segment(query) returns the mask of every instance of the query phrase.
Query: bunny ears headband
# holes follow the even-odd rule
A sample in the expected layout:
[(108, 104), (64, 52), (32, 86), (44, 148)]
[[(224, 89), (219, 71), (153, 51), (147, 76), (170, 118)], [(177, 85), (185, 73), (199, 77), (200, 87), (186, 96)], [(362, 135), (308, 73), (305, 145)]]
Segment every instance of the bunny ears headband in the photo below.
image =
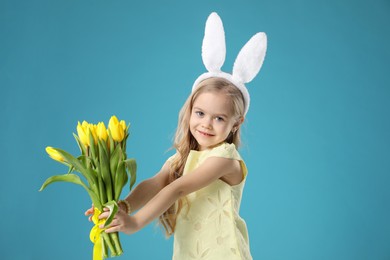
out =
[(224, 63), (226, 55), (226, 49), (224, 29), (221, 18), (219, 17), (217, 13), (213, 12), (209, 16), (206, 22), (205, 31), (202, 47), (202, 60), (208, 72), (201, 75), (197, 78), (193, 85), (192, 92), (196, 90), (199, 83), (206, 79), (214, 77), (226, 79), (238, 88), (241, 92), (244, 98), (245, 104), (245, 115), (248, 111), (250, 103), (249, 92), (244, 84), (253, 80), (260, 70), (266, 53), (267, 43), (266, 33), (260, 32), (254, 35), (244, 46), (240, 51), (234, 63), (232, 74), (221, 71), (221, 68)]

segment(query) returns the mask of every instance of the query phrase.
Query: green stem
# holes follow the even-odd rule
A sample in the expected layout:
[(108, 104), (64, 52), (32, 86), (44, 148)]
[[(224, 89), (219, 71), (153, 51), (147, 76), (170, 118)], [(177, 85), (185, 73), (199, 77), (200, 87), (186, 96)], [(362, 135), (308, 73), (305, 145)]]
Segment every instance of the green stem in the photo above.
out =
[(102, 204), (105, 204), (107, 202), (107, 198), (105, 189), (103, 188), (105, 188), (102, 177), (101, 177), (99, 173), (98, 174), (98, 180), (100, 200), (101, 200)]
[(112, 243), (110, 235), (108, 233), (102, 232), (102, 234), (106, 244), (107, 244), (109, 249), (110, 249), (111, 253), (111, 256), (115, 256), (117, 255), (114, 245)]
[(116, 251), (118, 257), (119, 256), (123, 254), (123, 250), (121, 245), (118, 232), (114, 232), (116, 233), (112, 233), (112, 237)]
[(108, 257), (108, 250), (107, 243), (106, 243), (104, 238), (102, 238), (102, 247), (103, 259), (109, 258)]

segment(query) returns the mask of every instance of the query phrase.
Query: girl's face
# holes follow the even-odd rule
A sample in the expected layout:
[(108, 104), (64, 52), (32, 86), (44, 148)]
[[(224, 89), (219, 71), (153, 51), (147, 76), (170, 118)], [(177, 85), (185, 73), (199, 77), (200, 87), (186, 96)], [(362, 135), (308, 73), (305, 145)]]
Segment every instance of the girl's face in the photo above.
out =
[(237, 121), (234, 117), (233, 113), (232, 102), (228, 96), (223, 94), (212, 92), (203, 92), (197, 97), (193, 104), (190, 120), (190, 131), (192, 135), (196, 140), (199, 145), (199, 150), (202, 151), (213, 147), (225, 141), (228, 136), (234, 127), (238, 127)]

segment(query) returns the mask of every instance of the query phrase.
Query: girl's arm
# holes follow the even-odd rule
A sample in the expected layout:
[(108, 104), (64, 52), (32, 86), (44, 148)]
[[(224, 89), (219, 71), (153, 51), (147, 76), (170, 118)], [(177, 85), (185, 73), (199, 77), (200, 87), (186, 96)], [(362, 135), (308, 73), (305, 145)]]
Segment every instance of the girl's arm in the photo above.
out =
[[(176, 180), (163, 188), (141, 209), (133, 216), (128, 216), (120, 212), (115, 217), (113, 221), (106, 230), (107, 233), (120, 231), (129, 234), (136, 232), (164, 213), (167, 209), (181, 197), (200, 189), (208, 185), (214, 181), (226, 175), (238, 175), (242, 176), (242, 171), (239, 163), (237, 160), (215, 157), (207, 159), (204, 163), (192, 172), (189, 173)], [(100, 218), (108, 218), (108, 211), (100, 215)]]
[(151, 199), (163, 188), (167, 185), (168, 181), (169, 171), (169, 163), (165, 161), (165, 163), (159, 172), (154, 176), (139, 183), (129, 194), (125, 199), (130, 205), (132, 211), (138, 210), (142, 207)]

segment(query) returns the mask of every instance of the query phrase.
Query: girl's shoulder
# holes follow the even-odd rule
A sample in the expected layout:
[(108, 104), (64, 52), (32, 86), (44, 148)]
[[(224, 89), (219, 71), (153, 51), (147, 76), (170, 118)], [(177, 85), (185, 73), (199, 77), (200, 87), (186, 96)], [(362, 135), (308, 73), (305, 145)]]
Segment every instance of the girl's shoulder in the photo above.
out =
[(166, 162), (171, 163), (177, 155), (177, 153), (174, 154), (169, 157), (168, 158), (166, 161)]
[(211, 157), (217, 157), (236, 160), (239, 162), (241, 169), (243, 178), (245, 178), (247, 174), (248, 170), (246, 165), (244, 161), (237, 150), (235, 145), (232, 143), (233, 144), (226, 143), (224, 143), (220, 145), (211, 149), (207, 155), (203, 158), (203, 161)]
[(231, 144), (227, 143), (223, 143), (219, 145), (207, 151), (207, 152), (205, 155), (205, 157), (220, 157), (230, 159), (242, 160), (242, 159), (239, 153), (236, 148), (236, 147), (232, 142)]

